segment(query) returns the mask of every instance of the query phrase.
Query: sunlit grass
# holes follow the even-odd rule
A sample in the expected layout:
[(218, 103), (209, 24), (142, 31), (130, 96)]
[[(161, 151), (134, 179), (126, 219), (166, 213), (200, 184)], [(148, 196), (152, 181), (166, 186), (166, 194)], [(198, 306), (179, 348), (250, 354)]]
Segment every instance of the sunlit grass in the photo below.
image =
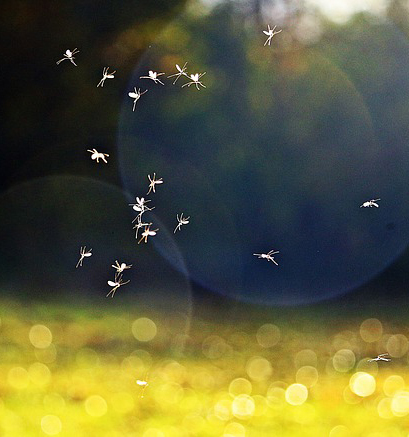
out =
[[(193, 320), (189, 335), (182, 333), (179, 338), (166, 328), (165, 320), (172, 319), (170, 314), (146, 314), (112, 305), (112, 311), (59, 305), (33, 305), (28, 309), (8, 300), (2, 304), (0, 343), (0, 435), (5, 437), (54, 435), (63, 436), (140, 436), (144, 437), (215, 436), (231, 437), (260, 436), (408, 436), (409, 405), (407, 328), (388, 325), (385, 321), (372, 318), (346, 321), (342, 330), (310, 324), (307, 331), (294, 329), (291, 323), (272, 320), (267, 323), (236, 323)], [(368, 363), (368, 358), (387, 351), (392, 357), (392, 362)], [(136, 384), (137, 379), (148, 381), (147, 388)]]

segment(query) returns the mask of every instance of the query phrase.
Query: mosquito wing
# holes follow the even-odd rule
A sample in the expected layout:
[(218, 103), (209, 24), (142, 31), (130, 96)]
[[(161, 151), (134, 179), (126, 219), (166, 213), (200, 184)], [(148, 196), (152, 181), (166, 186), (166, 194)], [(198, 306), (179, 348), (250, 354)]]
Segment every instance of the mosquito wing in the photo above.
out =
[(133, 92), (129, 92), (128, 95), (129, 97), (134, 98), (134, 99), (139, 97), (139, 95)]
[(117, 283), (112, 281), (107, 281), (108, 285), (111, 285), (109, 286), (113, 287), (117, 286)]
[(268, 31), (263, 31), (264, 34), (269, 35), (270, 35), (270, 32)]

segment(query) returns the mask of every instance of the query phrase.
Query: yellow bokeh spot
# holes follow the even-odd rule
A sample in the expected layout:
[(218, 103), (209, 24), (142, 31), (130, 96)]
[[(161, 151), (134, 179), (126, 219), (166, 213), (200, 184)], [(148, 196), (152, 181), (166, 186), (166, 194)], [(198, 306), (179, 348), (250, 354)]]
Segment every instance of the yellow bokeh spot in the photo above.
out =
[(358, 396), (353, 392), (351, 390), (349, 386), (346, 386), (344, 390), (343, 391), (343, 395), (344, 401), (348, 404), (352, 405), (357, 404), (362, 401), (362, 398)]
[(288, 403), (292, 405), (301, 405), (307, 400), (308, 396), (308, 389), (302, 384), (297, 383), (290, 385), (287, 389), (285, 393), (285, 398)]
[(154, 428), (148, 428), (142, 435), (142, 437), (165, 437), (165, 435), (161, 430)]
[(346, 372), (350, 370), (354, 367), (356, 359), (355, 360), (355, 355), (353, 351), (348, 349), (342, 349), (338, 351), (337, 351), (333, 357), (332, 362), (334, 369), (338, 371), (339, 372)]
[(294, 360), (296, 368), (298, 368), (304, 366), (311, 366), (316, 367), (318, 362), (317, 355), (313, 350), (309, 349), (305, 349), (300, 351), (295, 355), (295, 356)]
[(152, 340), (156, 336), (157, 332), (157, 327), (155, 323), (151, 319), (144, 317), (135, 320), (132, 324), (132, 333), (137, 340), (143, 342), (147, 342)]
[(374, 342), (380, 340), (383, 332), (382, 323), (378, 319), (374, 318), (370, 318), (365, 320), (360, 327), (360, 333), (361, 337), (364, 341), (369, 343)]
[(385, 419), (389, 419), (393, 417), (394, 417), (394, 415), (392, 411), (392, 398), (384, 398), (379, 401), (377, 408), (378, 414), (381, 418)]
[(155, 392), (155, 397), (158, 403), (167, 404), (178, 404), (182, 399), (184, 395), (184, 391), (182, 387), (177, 383), (171, 382), (161, 384)]
[(256, 381), (262, 381), (267, 379), (271, 376), (273, 371), (270, 362), (266, 359), (262, 357), (253, 357), (246, 363), (246, 372), (250, 378)]
[(253, 414), (255, 410), (255, 404), (253, 399), (248, 395), (242, 394), (235, 397), (232, 404), (232, 412), (235, 417), (241, 419), (246, 419), (250, 418)]
[(76, 354), (76, 363), (79, 368), (91, 368), (96, 367), (99, 363), (99, 358), (97, 352), (90, 348), (81, 348)]
[(232, 402), (233, 401), (225, 399), (223, 400), (218, 401), (214, 407), (214, 415), (220, 419), (220, 420), (225, 421), (229, 420), (231, 418), (231, 414)]
[(203, 429), (205, 427), (206, 423), (205, 419), (201, 416), (196, 414), (190, 414), (192, 415), (185, 416), (182, 422), (182, 425), (183, 429), (188, 429), (191, 433), (195, 434), (200, 433)]
[(399, 391), (393, 396), (391, 406), (392, 411), (395, 416), (401, 417), (406, 416), (409, 412), (409, 392), (405, 391)]
[(224, 431), (223, 437), (245, 437), (246, 433), (246, 431), (245, 427), (241, 424), (236, 422), (232, 422), (228, 424), (227, 424)]
[(300, 368), (299, 368), (296, 374), (296, 382), (304, 385), (308, 388), (312, 387), (313, 386), (317, 383), (318, 379), (318, 372), (316, 368), (312, 366), (304, 366)]
[(60, 395), (57, 393), (50, 393), (46, 395), (45, 395), (43, 399), (43, 404), (46, 410), (62, 410), (64, 409), (66, 404), (64, 398)]
[(398, 335), (393, 335), (388, 338), (386, 345), (386, 349), (390, 356), (396, 358), (402, 357), (402, 356), (406, 354), (409, 348), (409, 342), (407, 338), (407, 337), (402, 334), (396, 334)]
[(8, 373), (7, 380), (8, 382), (13, 388), (18, 389), (23, 389), (27, 387), (29, 383), (29, 375), (25, 368), (19, 367), (15, 367), (11, 369), (10, 369)]
[(52, 334), (49, 328), (41, 324), (32, 326), (29, 332), (29, 339), (32, 345), (37, 348), (42, 349), (48, 348), (52, 341)]
[(104, 398), (98, 395), (93, 395), (88, 397), (85, 401), (85, 409), (87, 413), (91, 416), (96, 417), (100, 417), (106, 414), (108, 407), (107, 409), (107, 404)]
[(373, 394), (376, 388), (376, 383), (375, 378), (371, 375), (365, 372), (356, 372), (350, 379), (349, 385), (352, 392), (359, 396), (364, 397), (371, 396), (369, 395)]
[(259, 417), (263, 416), (268, 408), (267, 399), (264, 397), (260, 395), (259, 395), (252, 396), (253, 400), (254, 400), (255, 406), (254, 416), (259, 416)]
[(49, 383), (51, 378), (51, 373), (49, 369), (45, 364), (36, 362), (38, 363), (34, 363), (30, 366), (28, 371), (30, 379), (32, 382), (39, 386), (43, 386)]
[(314, 407), (314, 406), (305, 403), (300, 406), (292, 411), (292, 417), (294, 421), (300, 424), (305, 425), (309, 424), (315, 421), (316, 419), (316, 411)]
[(276, 325), (272, 324), (263, 324), (258, 330), (256, 335), (257, 341), (261, 347), (268, 348), (274, 346), (280, 341), (281, 335), (280, 329)]
[(334, 427), (333, 427), (329, 433), (329, 436), (327, 437), (349, 437), (351, 436), (351, 432), (350, 431), (346, 426), (342, 425), (338, 425)]
[(229, 392), (233, 397), (237, 396), (241, 394), (245, 394), (249, 395), (252, 391), (252, 386), (251, 382), (244, 378), (237, 378), (233, 380), (232, 380), (229, 386)]
[(38, 361), (49, 364), (54, 362), (56, 359), (57, 352), (55, 346), (51, 343), (50, 346), (46, 348), (42, 349), (40, 349), (36, 348), (34, 352), (36, 357)]
[(230, 351), (231, 351), (231, 347), (226, 343), (224, 339), (219, 336), (215, 335), (211, 335), (204, 340), (202, 344), (202, 351), (205, 356), (210, 359), (216, 359), (220, 358)]
[(58, 416), (52, 415), (45, 415), (41, 420), (41, 427), (42, 431), (48, 435), (56, 435), (60, 433), (62, 429), (62, 425), (61, 421)]
[(401, 390), (404, 388), (405, 384), (404, 380), (401, 376), (397, 375), (391, 375), (384, 381), (383, 388), (385, 395), (389, 396), (393, 396), (396, 392)]
[(111, 403), (114, 410), (120, 414), (125, 414), (133, 410), (134, 406), (134, 400), (132, 396), (128, 393), (126, 392), (120, 392), (112, 395), (111, 399)]
[(274, 410), (281, 410), (283, 407), (285, 400), (285, 390), (284, 388), (273, 385), (274, 383), (268, 388), (267, 395), (266, 397), (268, 406), (272, 408)]

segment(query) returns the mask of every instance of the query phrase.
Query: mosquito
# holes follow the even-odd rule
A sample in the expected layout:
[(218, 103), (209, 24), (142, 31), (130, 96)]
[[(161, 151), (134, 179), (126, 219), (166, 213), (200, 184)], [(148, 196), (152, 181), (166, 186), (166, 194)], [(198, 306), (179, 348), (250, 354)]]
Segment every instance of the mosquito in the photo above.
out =
[(264, 44), (265, 47), (268, 43), (269, 47), (271, 45), (271, 41), (274, 36), (282, 31), (282, 29), (278, 31), (275, 32), (276, 27), (276, 24), (272, 30), (268, 24), (268, 30), (266, 31), (263, 30), (264, 35), (265, 34), (269, 36)]
[(275, 254), (279, 253), (279, 251), (270, 250), (267, 254), (262, 253), (262, 254), (253, 253), (255, 254), (252, 254), (259, 257), (257, 258), (266, 259), (268, 260), (266, 261), (270, 261), (272, 262), (276, 265), (278, 266), (278, 264), (275, 260), (273, 256)]
[(369, 358), (368, 362), (379, 361), (391, 361), (391, 359), (389, 358), (385, 358), (390, 355), (387, 353), (383, 353), (385, 354), (379, 354), (376, 358), (370, 359)]
[(116, 259), (115, 264), (111, 265), (115, 270), (116, 268), (116, 275), (121, 274), (124, 270), (129, 269), (133, 266), (131, 265), (126, 265), (126, 263), (123, 263), (119, 264), (119, 263)]
[(378, 209), (379, 205), (376, 202), (380, 201), (381, 199), (379, 198), (377, 199), (373, 199), (365, 202), (359, 207), (377, 207)]
[(104, 83), (106, 79), (113, 79), (116, 72), (116, 71), (109, 73), (109, 67), (105, 67), (103, 70), (103, 76), (99, 83), (98, 83), (97, 87), (101, 86), (102, 88), (104, 85)]
[(142, 386), (141, 396), (139, 397), (143, 398), (144, 396), (144, 392), (147, 386), (149, 385), (147, 381), (143, 380), (136, 380), (136, 384), (140, 386), (141, 388)]
[(150, 182), (149, 186), (149, 190), (147, 194), (148, 195), (152, 190), (155, 194), (155, 184), (162, 184), (163, 182), (162, 178), (156, 180), (156, 173), (153, 174), (153, 180), (149, 174), (148, 177), (148, 178)]
[(145, 90), (142, 94), (140, 88), (136, 89), (138, 88), (134, 87), (134, 92), (129, 92), (128, 95), (130, 97), (133, 99), (134, 99), (133, 111), (135, 110), (136, 104), (137, 102), (143, 94), (144, 94), (149, 90)]
[(136, 218), (137, 220), (137, 224), (132, 228), (137, 230), (136, 231), (135, 237), (137, 240), (138, 236), (138, 233), (140, 228), (153, 225), (151, 224), (153, 223), (143, 223), (141, 217), (140, 213)]
[(115, 293), (118, 288), (130, 282), (130, 280), (123, 282), (122, 279), (122, 274), (118, 274), (120, 275), (115, 275), (115, 282), (111, 281), (107, 281), (108, 285), (112, 287), (113, 287), (110, 291), (106, 296), (107, 298), (112, 292), (112, 296), (111, 297), (113, 298)]
[(89, 257), (92, 256), (92, 252), (91, 254), (92, 249), (89, 249), (89, 251), (86, 250), (86, 246), (82, 247), (81, 245), (80, 252), (80, 258), (76, 266), (77, 269), (80, 265), (82, 268), (82, 264), (85, 257)]
[(191, 81), (183, 85), (182, 84), (182, 88), (186, 86), (190, 87), (190, 85), (194, 84), (199, 91), (200, 89), (198, 85), (199, 85), (205, 88), (207, 87), (204, 84), (198, 80), (206, 74), (206, 72), (201, 73), (191, 74), (190, 76), (186, 76), (188, 77), (192, 80)]
[(166, 74), (164, 73), (159, 73), (149, 70), (148, 75), (149, 76), (141, 76), (140, 79), (144, 78), (153, 80), (155, 83), (159, 83), (163, 85), (165, 84), (159, 79), (158, 80), (158, 76)]
[(168, 76), (168, 78), (175, 77), (177, 77), (176, 78), (173, 83), (173, 86), (179, 78), (183, 75), (187, 77), (189, 77), (186, 71), (187, 62), (186, 61), (184, 65), (182, 68), (177, 64), (176, 63), (176, 68), (178, 71), (179, 72), (172, 75)]
[(92, 154), (91, 157), (92, 160), (96, 160), (97, 163), (99, 163), (99, 159), (102, 159), (104, 163), (108, 163), (105, 157), (109, 157), (109, 154), (99, 153), (95, 148), (91, 150), (86, 150)]
[(150, 200), (146, 200), (142, 197), (143, 198), (136, 197), (136, 203), (134, 204), (129, 204), (129, 206), (132, 206), (135, 211), (139, 212), (138, 216), (132, 221), (132, 224), (135, 220), (139, 220), (138, 217), (140, 217), (144, 212), (153, 210), (155, 207), (150, 208), (146, 206), (146, 203), (150, 202)]
[(180, 230), (182, 225), (186, 225), (190, 223), (189, 222), (190, 216), (184, 218), (183, 215), (183, 211), (180, 216), (180, 218), (178, 214), (177, 215), (177, 219), (178, 223), (174, 231), (175, 234), (177, 230)]
[(76, 66), (78, 65), (74, 62), (75, 57), (73, 56), (78, 53), (80, 52), (76, 48), (72, 50), (72, 51), (68, 49), (66, 51), (63, 58), (56, 62), (57, 66), (58, 65), (63, 61), (66, 60), (70, 60), (70, 62)]
[(156, 233), (159, 229), (154, 230), (150, 230), (150, 225), (146, 227), (145, 228), (145, 229), (140, 240), (138, 242), (139, 245), (144, 239), (145, 244), (146, 242), (147, 244), (148, 237), (156, 235)]

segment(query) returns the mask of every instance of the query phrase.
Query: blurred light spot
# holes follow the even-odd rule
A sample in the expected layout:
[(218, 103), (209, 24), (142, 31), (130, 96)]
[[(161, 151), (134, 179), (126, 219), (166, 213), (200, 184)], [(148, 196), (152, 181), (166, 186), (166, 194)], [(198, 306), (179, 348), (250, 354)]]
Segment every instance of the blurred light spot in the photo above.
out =
[(76, 323), (71, 323), (67, 328), (65, 338), (65, 342), (70, 346), (74, 348), (81, 348), (87, 341), (87, 332), (85, 328), (81, 325)]
[(401, 417), (406, 416), (409, 412), (409, 392), (405, 391), (399, 391), (393, 396), (391, 406), (392, 411), (395, 416)]
[(201, 416), (196, 414), (193, 414), (185, 416), (182, 422), (182, 428), (188, 430), (191, 434), (196, 434), (200, 433), (203, 429), (205, 427), (206, 423), (205, 419)]
[(7, 379), (9, 384), (13, 387), (17, 389), (23, 389), (27, 387), (29, 383), (29, 375), (25, 368), (19, 367), (15, 367), (9, 370)]
[(389, 337), (386, 346), (387, 351), (391, 357), (399, 358), (406, 354), (409, 348), (409, 343), (407, 337), (402, 334), (397, 334)]
[(392, 409), (392, 398), (384, 398), (379, 401), (377, 408), (378, 414), (381, 418), (385, 419), (389, 419), (393, 417), (394, 417), (394, 415)]
[(224, 430), (224, 432), (223, 437), (245, 437), (246, 433), (246, 429), (245, 428), (242, 424), (236, 422), (232, 422), (228, 424), (227, 424)]
[(246, 419), (250, 418), (253, 414), (255, 410), (255, 405), (254, 401), (250, 396), (245, 394), (240, 395), (235, 397), (232, 404), (232, 412), (235, 417), (241, 419)]
[(304, 366), (300, 368), (299, 369), (296, 374), (296, 382), (304, 385), (308, 388), (312, 387), (313, 386), (317, 383), (318, 379), (318, 372), (316, 368), (312, 366)]
[(43, 399), (43, 404), (46, 410), (53, 411), (58, 410), (62, 410), (65, 408), (66, 404), (64, 399), (60, 394), (56, 393), (51, 393), (46, 395), (45, 395)]
[(41, 427), (42, 431), (48, 435), (56, 435), (60, 433), (62, 429), (62, 425), (61, 421), (58, 416), (52, 415), (46, 415), (48, 416), (44, 416), (41, 420)]
[(356, 366), (356, 371), (361, 371), (369, 373), (373, 375), (374, 376), (376, 376), (378, 372), (378, 365), (376, 361), (373, 361), (369, 362), (368, 360), (374, 357), (365, 357), (358, 362)]
[(267, 359), (260, 357), (253, 357), (248, 360), (246, 367), (246, 372), (250, 378), (256, 381), (262, 381), (267, 379), (271, 376), (273, 372), (272, 367), (270, 363)]
[(349, 437), (351, 436), (351, 432), (350, 431), (346, 426), (342, 425), (338, 425), (334, 427), (330, 430), (329, 437)]
[(343, 349), (336, 352), (332, 359), (333, 367), (339, 372), (346, 372), (350, 370), (354, 367), (356, 359), (355, 360), (355, 355), (353, 351), (348, 349)]
[(369, 396), (375, 392), (376, 386), (375, 378), (371, 375), (365, 372), (357, 372), (351, 376), (349, 384), (351, 391), (358, 395), (358, 396), (365, 397)]
[(249, 336), (247, 333), (239, 331), (240, 332), (233, 332), (229, 338), (230, 342), (235, 346), (239, 348), (242, 348), (246, 346), (249, 342)]
[(213, 389), (215, 382), (214, 378), (210, 373), (205, 370), (201, 370), (199, 371), (194, 373), (194, 374), (191, 379), (190, 383), (193, 389), (204, 391), (209, 391)]
[(216, 335), (213, 335), (208, 337), (203, 341), (202, 346), (202, 350), (204, 355), (208, 358), (212, 359), (216, 359), (220, 358), (226, 354), (226, 353), (231, 351), (231, 347), (226, 343), (224, 339)]
[(137, 374), (145, 373), (146, 372), (146, 368), (142, 359), (136, 356), (130, 356), (125, 358), (124, 358), (121, 363), (121, 369), (123, 373), (128, 374), (134, 376)]
[(155, 323), (149, 318), (144, 317), (136, 320), (132, 323), (132, 333), (137, 340), (143, 342), (147, 342), (151, 340), (156, 336), (157, 332), (157, 327)]
[(351, 390), (349, 386), (348, 387), (347, 385), (343, 391), (343, 395), (344, 401), (348, 404), (352, 405), (360, 403), (362, 400), (362, 398), (358, 396), (353, 392)]
[(171, 381), (182, 383), (185, 381), (187, 372), (186, 373), (186, 368), (180, 364), (176, 361), (171, 362), (165, 366), (164, 371), (164, 376), (166, 380)]
[(393, 396), (396, 392), (401, 390), (405, 387), (405, 383), (403, 378), (401, 376), (397, 375), (391, 375), (384, 381), (383, 388), (384, 393), (388, 396)]
[(126, 414), (132, 411), (134, 407), (134, 400), (132, 396), (128, 393), (126, 392), (117, 392), (119, 393), (114, 393), (111, 398), (111, 403), (114, 410), (120, 414)]
[(304, 403), (297, 408), (292, 411), (292, 416), (294, 421), (302, 425), (306, 425), (311, 423), (315, 421), (316, 419), (316, 411), (313, 405), (307, 404)]
[(160, 430), (155, 428), (149, 428), (149, 429), (145, 431), (142, 435), (142, 437), (166, 437), (164, 433)]
[(230, 400), (219, 400), (214, 407), (214, 412), (215, 416), (219, 418), (220, 420), (225, 421), (229, 420), (231, 417), (232, 401)]
[(271, 385), (268, 390), (266, 396), (268, 405), (275, 410), (280, 410), (283, 408), (285, 400), (285, 390), (284, 388)]
[(41, 349), (48, 348), (52, 341), (52, 334), (49, 328), (43, 325), (35, 325), (30, 328), (29, 334), (29, 339), (32, 345), (37, 348)]
[(87, 413), (91, 416), (96, 417), (100, 417), (106, 414), (108, 409), (107, 404), (104, 398), (98, 395), (90, 395), (85, 401), (85, 408)]
[(312, 350), (308, 349), (304, 349), (304, 350), (299, 351), (296, 355), (294, 360), (296, 368), (298, 368), (304, 366), (311, 366), (316, 367), (318, 362), (316, 353)]
[(99, 363), (99, 358), (97, 352), (90, 348), (82, 348), (77, 352), (76, 357), (76, 363), (79, 368), (91, 368), (96, 367)]
[(268, 406), (266, 398), (260, 395), (254, 395), (253, 398), (255, 404), (255, 408), (254, 415), (259, 417), (263, 416), (268, 408)]
[(29, 368), (28, 372), (29, 374), (30, 380), (34, 383), (39, 386), (43, 386), (49, 383), (51, 378), (51, 373), (48, 367), (45, 365), (41, 363), (33, 363)]
[(252, 386), (251, 382), (244, 378), (237, 378), (233, 380), (232, 380), (229, 386), (229, 393), (234, 397), (235, 397), (241, 394), (245, 394), (249, 395), (250, 394), (252, 390)]
[(155, 392), (155, 398), (159, 404), (175, 404), (179, 403), (182, 399), (184, 395), (184, 391), (182, 387), (178, 384), (173, 382), (168, 382), (170, 383), (165, 383), (160, 385)]
[(382, 323), (378, 319), (374, 318), (370, 318), (361, 323), (360, 329), (360, 333), (361, 337), (364, 341), (369, 343), (377, 341), (381, 339), (382, 334), (383, 330)]
[(291, 385), (287, 388), (287, 389), (285, 393), (285, 398), (288, 403), (292, 405), (301, 405), (307, 400), (308, 396), (308, 390), (305, 386), (301, 384), (296, 383)]
[(281, 336), (280, 329), (276, 325), (272, 324), (263, 324), (258, 330), (256, 335), (257, 341), (259, 345), (265, 348), (271, 347), (277, 344), (280, 340)]
[(57, 352), (55, 347), (54, 344), (50, 344), (50, 346), (46, 348), (42, 349), (38, 349), (36, 348), (34, 352), (37, 360), (47, 364), (53, 363), (56, 359)]

